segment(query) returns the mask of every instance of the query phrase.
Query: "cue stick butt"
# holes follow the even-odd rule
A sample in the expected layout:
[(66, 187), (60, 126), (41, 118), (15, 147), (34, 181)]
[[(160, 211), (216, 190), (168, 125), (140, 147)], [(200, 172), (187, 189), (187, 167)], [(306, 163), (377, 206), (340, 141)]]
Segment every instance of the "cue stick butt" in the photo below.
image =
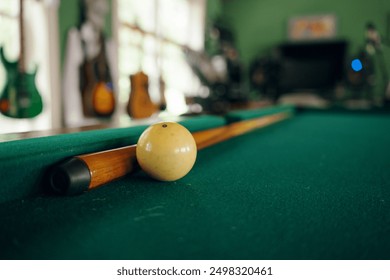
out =
[(91, 176), (90, 171), (86, 163), (77, 157), (74, 157), (53, 168), (50, 173), (49, 182), (51, 189), (56, 193), (66, 195), (71, 195), (81, 193), (88, 190), (88, 187), (91, 181)]
[(72, 195), (84, 192), (100, 186), (107, 183), (124, 176), (139, 168), (136, 159), (136, 145), (131, 146), (94, 153), (76, 156), (56, 166), (50, 171), (49, 182), (51, 189), (58, 194)]

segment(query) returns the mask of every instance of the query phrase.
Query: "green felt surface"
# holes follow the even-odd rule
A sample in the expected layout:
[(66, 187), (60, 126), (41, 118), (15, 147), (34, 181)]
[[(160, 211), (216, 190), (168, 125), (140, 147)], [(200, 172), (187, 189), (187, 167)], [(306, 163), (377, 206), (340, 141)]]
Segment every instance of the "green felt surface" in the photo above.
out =
[(317, 112), (299, 114), (293, 118), (273, 126), (238, 137), (200, 151), (194, 168), (187, 176), (176, 182), (166, 183), (153, 181), (145, 176), (142, 172), (123, 178), (108, 185), (80, 196), (66, 197), (40, 196), (0, 203), (0, 258), (55, 259), (390, 259), (390, 253), (390, 129), (390, 118), (384, 115), (330, 114)]
[(275, 114), (283, 112), (287, 112), (293, 114), (295, 111), (295, 107), (292, 105), (286, 104), (284, 105), (272, 106), (258, 109), (244, 110), (238, 110), (230, 112), (225, 116), (227, 122), (229, 123), (252, 119)]
[[(106, 129), (59, 135), (46, 137), (27, 139), (0, 143), (0, 173), (2, 181), (0, 188), (0, 203), (10, 200), (24, 198), (30, 195), (42, 192), (42, 180), (46, 170), (54, 164), (66, 158), (82, 154), (120, 147), (133, 144), (137, 142), (140, 135), (147, 126), (143, 125), (134, 127)], [(192, 132), (198, 131), (204, 129), (218, 127), (225, 124), (224, 118), (213, 116), (201, 116), (187, 119), (180, 122)]]

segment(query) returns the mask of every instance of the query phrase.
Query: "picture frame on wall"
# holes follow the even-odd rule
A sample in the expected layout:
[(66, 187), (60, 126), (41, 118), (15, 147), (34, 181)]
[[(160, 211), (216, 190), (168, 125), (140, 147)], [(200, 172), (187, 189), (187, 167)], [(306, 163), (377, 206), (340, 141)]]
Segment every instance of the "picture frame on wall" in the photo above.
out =
[(326, 14), (322, 15), (300, 16), (290, 18), (288, 22), (288, 39), (292, 41), (311, 40), (322, 40), (331, 39), (335, 37), (337, 33), (337, 19), (335, 15), (331, 14)]

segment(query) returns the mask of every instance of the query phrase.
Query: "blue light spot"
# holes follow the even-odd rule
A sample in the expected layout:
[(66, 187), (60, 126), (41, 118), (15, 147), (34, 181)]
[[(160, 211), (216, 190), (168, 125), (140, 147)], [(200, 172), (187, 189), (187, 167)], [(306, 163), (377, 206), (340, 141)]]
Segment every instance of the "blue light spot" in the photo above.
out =
[(351, 66), (354, 71), (357, 72), (361, 70), (362, 70), (363, 67), (361, 62), (360, 59), (355, 59), (351, 62)]

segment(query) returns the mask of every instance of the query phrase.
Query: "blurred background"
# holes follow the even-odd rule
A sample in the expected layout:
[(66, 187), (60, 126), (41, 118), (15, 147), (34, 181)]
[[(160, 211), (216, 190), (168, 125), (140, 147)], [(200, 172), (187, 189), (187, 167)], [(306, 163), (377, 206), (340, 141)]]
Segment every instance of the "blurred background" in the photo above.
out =
[(1, 0), (0, 5), (0, 134), (8, 133), (89, 126), (122, 126), (144, 120), (201, 114), (223, 114), (231, 110), (257, 108), (272, 104), (289, 103), (304, 107), (339, 107), (355, 110), (387, 109), (390, 98), (389, 68), (390, 64), (390, 2), (385, 0), (357, 1), (339, 0), (318, 1), (300, 0), (142, 0)]

